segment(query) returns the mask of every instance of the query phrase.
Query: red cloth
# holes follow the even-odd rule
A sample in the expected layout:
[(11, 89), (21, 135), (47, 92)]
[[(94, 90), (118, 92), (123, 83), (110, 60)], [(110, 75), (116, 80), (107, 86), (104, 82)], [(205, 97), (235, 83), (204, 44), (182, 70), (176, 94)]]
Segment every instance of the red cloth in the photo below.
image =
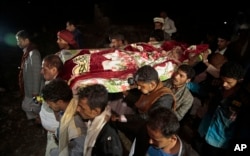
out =
[[(111, 48), (107, 49), (102, 49), (94, 51), (90, 49), (85, 49), (79, 50), (76, 54), (73, 50), (74, 56), (64, 62), (64, 69), (61, 77), (69, 82), (70, 87), (77, 90), (78, 85), (83, 85), (86, 83), (102, 83), (108, 87), (111, 92), (122, 91), (129, 89), (129, 84), (127, 83), (127, 79), (136, 72), (138, 68), (145, 64), (150, 64), (156, 68), (161, 73), (164, 78), (169, 76), (172, 72), (172, 65), (168, 66), (168, 62), (172, 62), (171, 59), (166, 58), (161, 55), (162, 48), (157, 48), (149, 44), (145, 43), (136, 43), (125, 46), (123, 49), (115, 49)], [(175, 64), (173, 61), (173, 67)]]
[(74, 62), (74, 58), (75, 58), (82, 55), (90, 55), (90, 60), (87, 60), (87, 56), (86, 58), (82, 58), (82, 61), (86, 61), (84, 62), (84, 66), (82, 66), (82, 71), (79, 72), (84, 73), (93, 73), (100, 72), (104, 71), (102, 64), (103, 61), (106, 60), (107, 60), (103, 55), (103, 54), (112, 52), (113, 50), (114, 49), (109, 49), (101, 51), (101, 52), (90, 54), (90, 51), (87, 49), (83, 49), (82, 51), (71, 59), (68, 60), (64, 63), (64, 67), (62, 75), (61, 75), (63, 79), (68, 80), (74, 75), (73, 70), (74, 68), (77, 64), (77, 62)]
[(179, 42), (175, 41), (171, 40), (173, 41), (166, 41), (162, 44), (161, 48), (166, 51), (170, 51), (171, 50), (177, 46), (180, 46), (181, 47), (183, 51), (188, 48), (189, 45), (186, 43)]
[(138, 51), (143, 52), (141, 51), (146, 52), (158, 51), (160, 50), (151, 45), (146, 43), (137, 43), (135, 44), (130, 44), (125, 47), (124, 46), (124, 50), (129, 51), (135, 51), (140, 52)]
[(72, 34), (70, 31), (66, 30), (61, 30), (63, 31), (59, 31), (57, 34), (58, 36), (72, 46), (77, 49), (78, 47), (78, 46), (74, 38), (73, 32)]

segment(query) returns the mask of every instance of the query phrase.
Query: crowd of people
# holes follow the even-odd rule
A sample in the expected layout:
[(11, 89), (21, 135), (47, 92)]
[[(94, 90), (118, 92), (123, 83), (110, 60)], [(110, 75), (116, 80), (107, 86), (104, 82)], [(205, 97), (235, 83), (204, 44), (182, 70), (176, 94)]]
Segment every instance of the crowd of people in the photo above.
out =
[[(162, 11), (159, 16), (153, 19), (154, 29), (149, 34), (148, 45), (160, 48), (164, 45), (171, 44), (169, 51), (164, 51), (161, 55), (174, 61), (178, 65), (170, 79), (161, 81), (158, 73), (152, 65), (144, 65), (137, 69), (133, 75), (130, 84), (133, 89), (125, 91), (114, 96), (101, 84), (87, 84), (74, 93), (63, 76), (64, 64), (61, 52), (65, 50), (73, 50), (82, 49), (84, 45), (81, 32), (78, 30), (74, 21), (67, 21), (65, 29), (57, 32), (57, 43), (60, 51), (47, 55), (42, 58), (36, 45), (32, 43), (32, 38), (26, 30), (21, 30), (16, 33), (17, 45), (23, 50), (19, 78), (19, 83), (22, 100), (22, 107), (30, 124), (41, 124), (47, 133), (46, 156), (87, 155), (100, 156), (109, 155), (118, 156), (127, 155), (134, 156), (187, 155), (191, 156), (222, 155), (236, 155), (233, 151), (235, 144), (250, 140), (249, 132), (250, 124), (244, 119), (248, 118), (250, 90), (249, 73), (250, 59), (249, 32), (248, 27), (239, 28), (239, 37), (232, 41), (230, 32), (220, 30), (213, 42), (204, 41), (200, 43), (207, 45), (209, 49), (216, 42), (216, 48), (208, 50), (193, 56), (188, 57), (188, 62), (184, 61), (178, 54), (184, 55), (181, 50), (183, 44), (173, 37), (177, 30), (174, 21), (168, 17), (166, 12)], [(115, 32), (109, 35), (109, 48), (116, 49), (123, 49), (129, 42), (123, 34)], [(118, 114), (109, 103), (120, 98), (132, 111), (126, 114)], [(192, 136), (184, 130), (187, 126), (193, 131)], [(123, 139), (127, 139), (131, 143), (127, 149)], [(125, 137), (121, 138), (121, 132)]]

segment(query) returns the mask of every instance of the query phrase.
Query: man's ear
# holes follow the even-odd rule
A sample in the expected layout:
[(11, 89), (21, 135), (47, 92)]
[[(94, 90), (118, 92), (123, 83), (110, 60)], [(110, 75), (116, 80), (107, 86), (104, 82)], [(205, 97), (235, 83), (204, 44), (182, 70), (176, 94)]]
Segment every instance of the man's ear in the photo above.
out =
[(97, 116), (101, 114), (101, 109), (99, 108), (96, 108), (92, 109), (92, 114), (93, 116)]
[(57, 73), (58, 71), (59, 70), (55, 67), (52, 67), (52, 69), (53, 73)]
[(158, 84), (154, 81), (151, 81), (149, 84), (151, 89), (153, 90), (157, 85)]

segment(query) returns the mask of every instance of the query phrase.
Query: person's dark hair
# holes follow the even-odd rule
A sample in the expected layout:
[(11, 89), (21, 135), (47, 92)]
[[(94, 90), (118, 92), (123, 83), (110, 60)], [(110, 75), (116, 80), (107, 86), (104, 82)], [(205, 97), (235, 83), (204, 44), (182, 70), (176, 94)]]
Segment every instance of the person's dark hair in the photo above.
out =
[(72, 90), (71, 89), (65, 80), (61, 79), (57, 78), (59, 79), (54, 79), (46, 85), (43, 87), (42, 92), (42, 96), (45, 101), (49, 101), (56, 102), (59, 100), (63, 100), (65, 102), (70, 102), (73, 96)]
[(173, 112), (173, 111), (165, 107), (156, 107), (148, 112), (147, 127), (148, 127), (153, 130), (160, 130), (165, 137), (168, 137), (175, 134), (179, 134), (178, 133), (180, 126), (179, 122), (176, 116)]
[(226, 61), (228, 62), (225, 62), (222, 66), (220, 70), (220, 76), (223, 77), (232, 78), (238, 80), (242, 80), (244, 78), (245, 72), (243, 68), (239, 63), (231, 61)]
[(195, 71), (192, 66), (185, 64), (183, 64), (179, 66), (178, 69), (179, 70), (180, 70), (186, 73), (188, 79), (192, 79), (195, 75)]
[(139, 81), (147, 83), (153, 81), (155, 81), (157, 83), (160, 81), (159, 78), (158, 72), (155, 69), (155, 68), (149, 65), (145, 65), (143, 66), (137, 70), (134, 76), (134, 81), (138, 82)]
[(77, 20), (71, 19), (67, 21), (70, 25), (75, 25), (73, 26), (77, 27), (77, 22), (75, 21)]
[(124, 35), (123, 35), (120, 33), (114, 33), (110, 35), (109, 38), (110, 42), (112, 39), (121, 40), (123, 42), (125, 42), (125, 38)]
[(24, 39), (30, 39), (30, 34), (25, 30), (21, 30), (17, 32), (16, 35), (17, 36)]
[(61, 73), (63, 70), (63, 63), (59, 56), (54, 54), (48, 54), (50, 55), (46, 55), (43, 60), (47, 62), (49, 66), (49, 68), (56, 67), (58, 71), (58, 73)]
[(80, 89), (78, 92), (78, 96), (80, 100), (86, 98), (88, 104), (91, 109), (100, 108), (101, 108), (101, 111), (103, 111), (107, 105), (108, 103), (108, 92), (106, 88), (103, 85), (99, 84), (93, 84)]
[(33, 43), (35, 39), (35, 37), (31, 34), (32, 33), (26, 30), (19, 30), (16, 34), (17, 37), (24, 39), (28, 39), (29, 41)]

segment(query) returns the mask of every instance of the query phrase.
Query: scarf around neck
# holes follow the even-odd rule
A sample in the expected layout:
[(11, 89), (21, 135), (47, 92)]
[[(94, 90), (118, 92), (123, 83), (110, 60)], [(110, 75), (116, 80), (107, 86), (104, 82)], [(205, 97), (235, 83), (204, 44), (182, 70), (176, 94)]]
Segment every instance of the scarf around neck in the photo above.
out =
[(95, 117), (93, 121), (91, 122), (90, 120), (88, 123), (88, 127), (87, 134), (84, 145), (84, 155), (87, 156), (91, 156), (92, 152), (92, 150), (96, 142), (96, 140), (100, 132), (105, 124), (109, 121), (111, 114), (111, 107), (108, 105), (105, 109), (99, 116)]
[[(74, 125), (74, 121), (72, 124), (72, 120), (74, 120), (74, 116), (77, 108), (78, 100), (77, 96), (75, 96), (70, 102), (67, 107), (67, 108), (64, 113), (61, 119), (60, 118), (59, 133), (59, 156), (63, 156), (68, 155), (68, 145), (70, 141), (72, 138), (72, 136), (76, 137), (81, 135), (81, 131), (80, 128), (79, 128)], [(69, 126), (71, 129), (70, 133), (69, 131)]]
[[(159, 83), (155, 89), (151, 93), (146, 95), (144, 94), (142, 94), (138, 101), (135, 104), (135, 105), (137, 108), (139, 112), (144, 113), (148, 112), (148, 111), (157, 100), (162, 96), (168, 94), (172, 95), (174, 97), (173, 93), (172, 92), (169, 88), (163, 86), (162, 82), (159, 82)], [(175, 110), (176, 105), (175, 101), (175, 97), (174, 100), (174, 101), (172, 105), (172, 109)]]

